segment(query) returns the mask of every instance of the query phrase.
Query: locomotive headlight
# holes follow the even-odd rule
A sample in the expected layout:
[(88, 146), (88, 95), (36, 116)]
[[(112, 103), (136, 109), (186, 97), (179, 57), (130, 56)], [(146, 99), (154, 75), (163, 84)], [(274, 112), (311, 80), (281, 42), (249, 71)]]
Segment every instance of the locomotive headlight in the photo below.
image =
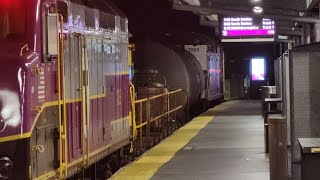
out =
[(0, 90), (0, 116), (0, 133), (4, 131), (8, 125), (8, 127), (11, 127), (15, 128), (18, 127), (21, 123), (21, 112), (19, 96), (16, 92), (8, 90)]
[(1, 157), (0, 160), (0, 180), (3, 180), (8, 179), (12, 176), (14, 167), (13, 161), (10, 158), (6, 157)]

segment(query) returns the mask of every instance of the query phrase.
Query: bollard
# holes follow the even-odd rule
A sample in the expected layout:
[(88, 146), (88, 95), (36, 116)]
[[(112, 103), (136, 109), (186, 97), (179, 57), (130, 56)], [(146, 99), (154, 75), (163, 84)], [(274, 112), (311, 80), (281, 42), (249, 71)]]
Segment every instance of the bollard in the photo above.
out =
[(286, 118), (279, 115), (280, 116), (272, 116), (268, 118), (268, 122), (269, 126), (268, 125), (269, 133), (269, 155), (270, 175), (270, 180), (288, 180), (288, 176), (287, 155), (287, 140), (286, 135), (287, 137), (286, 128)]
[(264, 104), (264, 99), (270, 97), (268, 96), (267, 87), (266, 86), (262, 86), (260, 90), (261, 94), (261, 112), (263, 117), (265, 113), (265, 112), (264, 109), (265, 111)]
[(301, 180), (319, 180), (320, 174), (319, 168), (320, 162), (320, 138), (298, 138), (298, 141), (300, 145), (301, 149)]

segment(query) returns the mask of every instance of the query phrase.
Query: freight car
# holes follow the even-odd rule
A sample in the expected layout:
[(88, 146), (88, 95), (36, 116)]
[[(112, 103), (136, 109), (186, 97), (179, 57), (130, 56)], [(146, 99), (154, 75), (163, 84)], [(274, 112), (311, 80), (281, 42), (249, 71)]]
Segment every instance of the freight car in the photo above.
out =
[(83, 172), (88, 167), (93, 167), (93, 175), (100, 174), (96, 171), (102, 170), (100, 179), (109, 176), (114, 171), (109, 164), (117, 163), (120, 156), (130, 143), (130, 130), (129, 113), (130, 109), (128, 63), (128, 25), (126, 17), (115, 7), (106, 0), (98, 0), (92, 1), (80, 0), (0, 0), (0, 134), (0, 179), (64, 179)]
[[(164, 77), (170, 89), (183, 89), (188, 92), (189, 96), (189, 103), (191, 107), (200, 107), (201, 103), (200, 99), (205, 86), (205, 79), (203, 74), (199, 63), (192, 54), (182, 49), (172, 49), (160, 43), (149, 41), (142, 46), (137, 46), (137, 52), (139, 52), (141, 47), (141, 51), (143, 51), (143, 55), (135, 61), (135, 65), (140, 69), (153, 69), (158, 71), (160, 75)], [(186, 97), (183, 101), (184, 106), (187, 106), (188, 102)]]
[(204, 100), (206, 105), (210, 105), (214, 101), (221, 99), (223, 96), (223, 68), (224, 54), (221, 45), (216, 41), (214, 39), (204, 35), (196, 33), (185, 34), (183, 38), (189, 40), (184, 42), (184, 48), (188, 51), (194, 55), (201, 65), (202, 70), (205, 76), (205, 93)]
[[(222, 71), (223, 67), (223, 52), (221, 47), (219, 44), (200, 34), (192, 33), (188, 34), (185, 34), (181, 37), (169, 38), (165, 36), (155, 40), (147, 40), (137, 45), (137, 57), (135, 63), (138, 72), (135, 79), (137, 86), (151, 86), (155, 84), (160, 84), (161, 87), (168, 86), (169, 90), (176, 89), (183, 89), (189, 95), (184, 101), (185, 106), (189, 105), (192, 113), (193, 111), (197, 114), (208, 107), (211, 103), (220, 99), (223, 97)], [(149, 78), (154, 76), (158, 78)], [(186, 102), (188, 98), (190, 102)], [(149, 73), (149, 75), (144, 74)]]

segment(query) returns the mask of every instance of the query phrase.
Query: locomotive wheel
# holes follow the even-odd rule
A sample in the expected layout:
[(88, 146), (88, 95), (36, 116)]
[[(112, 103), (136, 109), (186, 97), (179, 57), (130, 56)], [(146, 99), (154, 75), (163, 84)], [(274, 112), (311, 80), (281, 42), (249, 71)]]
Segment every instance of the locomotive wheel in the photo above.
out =
[(111, 158), (108, 164), (110, 165), (110, 168), (111, 172), (115, 173), (119, 168), (119, 164), (117, 156), (114, 154), (111, 156)]
[(105, 173), (105, 180), (107, 180), (114, 174), (109, 170), (107, 170)]
[(110, 178), (113, 174), (112, 169), (112, 167), (109, 162), (106, 164), (106, 166), (104, 176), (105, 178), (103, 179), (107, 179), (106, 180)]
[(119, 168), (120, 168), (128, 164), (129, 159), (128, 155), (122, 155), (121, 154), (120, 159), (119, 163), (120, 161)]
[(99, 165), (101, 166), (98, 167), (97, 174), (97, 178), (100, 180), (105, 180), (111, 177), (113, 173), (112, 174), (112, 170), (110, 164), (107, 162), (104, 163)]

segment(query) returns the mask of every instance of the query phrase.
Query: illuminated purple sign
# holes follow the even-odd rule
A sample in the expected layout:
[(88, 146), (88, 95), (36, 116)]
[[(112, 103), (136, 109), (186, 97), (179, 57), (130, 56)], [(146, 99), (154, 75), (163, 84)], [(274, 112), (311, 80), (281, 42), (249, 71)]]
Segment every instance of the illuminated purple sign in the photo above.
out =
[(269, 19), (262, 19), (258, 22), (253, 19), (254, 18), (246, 17), (238, 17), (236, 18), (223, 18), (223, 25), (222, 36), (227, 37), (255, 36), (257, 37), (270, 36), (274, 36), (275, 34), (275, 22)]

